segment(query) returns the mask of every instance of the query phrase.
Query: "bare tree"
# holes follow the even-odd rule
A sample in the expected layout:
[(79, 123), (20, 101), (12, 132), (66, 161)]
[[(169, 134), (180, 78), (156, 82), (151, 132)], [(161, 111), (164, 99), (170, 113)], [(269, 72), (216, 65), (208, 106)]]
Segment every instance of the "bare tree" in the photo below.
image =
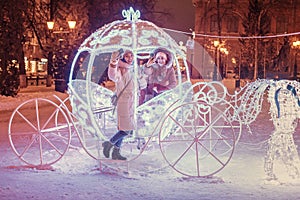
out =
[[(24, 55), (22, 46), (24, 41), (24, 20), (25, 22), (24, 16), (23, 9), (27, 7), (26, 2), (22, 1), (14, 0), (9, 1), (0, 1), (0, 16), (2, 20), (0, 22), (0, 66), (1, 76), (4, 76), (8, 71), (13, 66), (15, 66), (15, 63), (12, 64), (12, 60), (15, 60), (18, 64), (18, 74), (25, 75), (25, 70)], [(13, 81), (13, 84), (16, 84), (14, 88), (18, 88), (20, 83), (18, 79), (18, 81)], [(4, 88), (9, 86), (2, 82), (1, 84)], [(11, 95), (15, 95), (15, 91), (12, 91)], [(0, 79), (6, 82), (5, 77)], [(16, 73), (16, 78), (19, 78)], [(7, 93), (9, 96), (10, 92)], [(13, 71), (17, 72), (16, 70)]]
[(94, 31), (105, 24), (109, 23), (115, 20), (123, 20), (122, 14), (122, 10), (126, 10), (132, 7), (136, 10), (139, 10), (142, 14), (141, 18), (152, 22), (160, 26), (167, 22), (168, 19), (170, 19), (171, 15), (167, 10), (156, 7), (158, 0), (88, 0), (89, 4), (89, 20), (91, 24), (91, 31)]
[[(270, 18), (268, 15), (268, 11), (270, 8), (271, 4), (264, 4), (264, 1), (258, 0), (250, 0), (249, 3), (248, 9), (248, 13), (245, 13), (243, 20), (244, 33), (241, 34), (241, 36), (253, 36), (255, 37), (259, 36), (263, 36), (269, 33), (270, 29)], [(257, 79), (258, 75), (258, 62), (259, 64), (258, 56), (259, 46), (261, 46), (259, 39), (256, 38), (252, 39), (247, 39), (245, 40), (243, 39), (239, 41), (243, 44), (244, 59), (246, 59), (248, 63), (254, 64), (254, 66), (253, 79)]]

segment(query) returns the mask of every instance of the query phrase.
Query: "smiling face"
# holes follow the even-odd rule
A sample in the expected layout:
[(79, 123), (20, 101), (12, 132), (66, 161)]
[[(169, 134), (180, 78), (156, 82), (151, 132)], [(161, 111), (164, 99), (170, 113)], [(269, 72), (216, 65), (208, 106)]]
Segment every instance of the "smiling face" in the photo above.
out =
[(166, 65), (167, 61), (167, 55), (166, 54), (162, 52), (158, 52), (155, 57), (157, 64), (160, 66)]
[(133, 53), (132, 52), (129, 52), (125, 53), (123, 57), (126, 63), (131, 64), (133, 63)]

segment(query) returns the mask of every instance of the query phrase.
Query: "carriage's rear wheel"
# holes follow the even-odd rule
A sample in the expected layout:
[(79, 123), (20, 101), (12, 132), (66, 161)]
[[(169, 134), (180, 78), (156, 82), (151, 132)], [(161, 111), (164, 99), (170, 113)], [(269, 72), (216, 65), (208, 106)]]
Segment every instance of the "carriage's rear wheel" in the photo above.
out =
[[(237, 122), (230, 122), (227, 117), (228, 113), (234, 110), (230, 105), (225, 102), (212, 105), (209, 104), (204, 101), (198, 101), (183, 104), (171, 110), (163, 120), (159, 135), (159, 144), (164, 158), (173, 169), (182, 174), (187, 176), (202, 177), (206, 177), (215, 174), (221, 170), (227, 165), (231, 158), (235, 147), (235, 134), (239, 134), (241, 131), (241, 123)], [(170, 133), (166, 135), (166, 131), (165, 127), (169, 127), (172, 123), (173, 128), (166, 130)]]
[[(221, 82), (217, 81), (214, 81), (210, 82), (198, 82), (192, 85), (185, 93), (187, 95), (182, 99), (189, 99), (192, 101), (196, 101), (200, 100), (208, 102), (211, 104), (218, 103), (225, 99), (227, 94), (227, 89)], [(189, 95), (192, 95), (192, 99), (188, 98)]]
[(71, 138), (71, 130), (68, 117), (60, 106), (50, 100), (42, 98), (34, 98), (26, 101), (18, 106), (12, 113), (9, 123), (8, 134), (10, 143), (13, 150), (20, 160), (31, 166), (42, 166), (54, 164), (56, 162), (61, 159), (68, 149)]
[(81, 124), (75, 117), (73, 118), (77, 135), (82, 146), (86, 153), (90, 156), (95, 159), (101, 159), (102, 156), (100, 151), (102, 150), (101, 144), (102, 142), (98, 136), (92, 133), (87, 129), (83, 126)]
[[(82, 148), (79, 138), (77, 136), (78, 130), (76, 126), (78, 123), (78, 121), (72, 112), (72, 108), (70, 102), (70, 98), (69, 96), (66, 98), (62, 100), (58, 97), (55, 94), (54, 96), (59, 102), (62, 109), (68, 116), (71, 128), (71, 141), (69, 145), (69, 148), (73, 149), (77, 149)], [(59, 115), (63, 114), (61, 113), (63, 112), (57, 112), (55, 118), (56, 116), (56, 126), (60, 126), (60, 121), (61, 117)], [(62, 141), (69, 142), (65, 140), (64, 140)]]

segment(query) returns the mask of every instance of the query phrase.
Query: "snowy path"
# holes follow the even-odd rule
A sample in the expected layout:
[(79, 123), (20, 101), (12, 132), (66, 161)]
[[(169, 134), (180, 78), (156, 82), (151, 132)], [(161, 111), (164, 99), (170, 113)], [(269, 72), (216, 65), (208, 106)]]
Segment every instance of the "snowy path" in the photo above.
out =
[[(140, 173), (134, 168), (127, 174), (117, 173), (113, 170), (109, 169), (102, 173), (97, 170), (99, 164), (87, 155), (82, 149), (78, 150), (70, 149), (64, 157), (57, 163), (53, 167), (54, 171), (50, 170), (38, 170), (27, 168), (16, 157), (8, 144), (7, 137), (7, 127), (11, 109), (5, 109), (1, 107), (0, 130), (0, 199), (48, 199), (151, 199), (202, 199), (276, 199), (280, 200), (285, 199), (293, 200), (300, 199), (300, 179), (295, 180), (288, 177), (285, 170), (279, 162), (275, 171), (279, 174), (279, 182), (266, 182), (263, 167), (266, 148), (266, 141), (273, 129), (272, 123), (268, 114), (268, 104), (265, 100), (263, 110), (256, 121), (251, 125), (252, 135), (248, 132), (246, 127), (245, 127), (240, 140), (228, 165), (220, 172), (211, 178), (190, 178), (184, 177), (176, 172), (172, 168), (168, 167), (152, 173)], [(22, 92), (22, 100), (40, 95), (46, 98), (57, 92), (51, 91), (43, 92), (28, 92), (25, 96)], [(17, 106), (20, 100), (12, 99), (5, 102), (6, 108)], [(298, 146), (300, 145), (300, 128), (298, 124), (295, 136), (295, 141)], [(148, 164), (138, 160), (134, 161), (142, 169), (146, 169)], [(2, 107), (5, 100), (1, 99), (1, 105)]]

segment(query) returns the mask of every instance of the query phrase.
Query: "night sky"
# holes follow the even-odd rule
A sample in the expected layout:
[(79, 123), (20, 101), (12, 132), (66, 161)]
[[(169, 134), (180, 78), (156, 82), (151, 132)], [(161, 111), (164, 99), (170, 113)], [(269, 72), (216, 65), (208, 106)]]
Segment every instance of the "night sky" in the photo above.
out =
[[(187, 32), (191, 33), (190, 29), (194, 29), (195, 13), (195, 8), (193, 7), (192, 0), (159, 0), (157, 4), (157, 6), (161, 6), (161, 8), (166, 8), (174, 17), (167, 22), (162, 28), (173, 29), (177, 31)], [(180, 33), (165, 31), (169, 34), (176, 40), (178, 41), (182, 41), (185, 43), (188, 38), (188, 36), (181, 33)]]
[(161, 6), (164, 8), (168, 9), (170, 13), (175, 17), (167, 23), (165, 28), (174, 29), (186, 32), (190, 32), (189, 30), (190, 28), (194, 29), (195, 8), (193, 7), (192, 0), (159, 0), (157, 6)]

